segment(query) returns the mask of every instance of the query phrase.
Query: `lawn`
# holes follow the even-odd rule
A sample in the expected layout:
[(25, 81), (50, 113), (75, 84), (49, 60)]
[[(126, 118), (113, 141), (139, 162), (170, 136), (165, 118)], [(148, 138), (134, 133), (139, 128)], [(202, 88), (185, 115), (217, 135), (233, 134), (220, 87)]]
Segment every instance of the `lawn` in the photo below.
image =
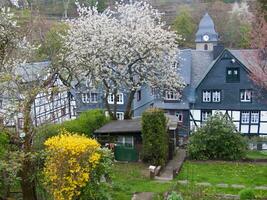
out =
[(260, 151), (254, 150), (252, 151), (248, 151), (246, 157), (249, 159), (267, 159), (267, 151)]
[(183, 168), (177, 179), (185, 179), (189, 180), (193, 182), (208, 182), (214, 184), (224, 183), (229, 184), (242, 184), (250, 187), (254, 186), (267, 185), (267, 163), (260, 163), (256, 164), (252, 163), (234, 162), (192, 162), (188, 161), (184, 163)]
[[(222, 188), (216, 187), (216, 184), (227, 184), (232, 185), (234, 184), (243, 185), (247, 188), (250, 187), (252, 188), (256, 186), (267, 186), (267, 163), (254, 163), (232, 162), (198, 162), (188, 161), (184, 163), (184, 164), (181, 172), (175, 180), (188, 180), (190, 184), (187, 186), (178, 185), (178, 190), (182, 191), (182, 193), (186, 193), (188, 191), (197, 191), (197, 193), (204, 193), (204, 195), (211, 194), (237, 194), (242, 189), (228, 188)], [(257, 196), (262, 197), (267, 197), (267, 190), (255, 190)], [(207, 182), (212, 184), (212, 187), (201, 187), (195, 185), (201, 182)]]
[(148, 165), (146, 165), (142, 163), (116, 163), (114, 169), (114, 173), (112, 178), (113, 182), (113, 188), (112, 195), (113, 199), (126, 200), (130, 200), (134, 192), (148, 192), (163, 193), (163, 192), (171, 190), (174, 184), (174, 182), (170, 182), (164, 183), (151, 180), (150, 181), (149, 174)]
[[(221, 183), (230, 184), (241, 184), (247, 187), (251, 187), (263, 185), (267, 186), (267, 163), (246, 163), (224, 162), (198, 162), (186, 161), (178, 177), (174, 181), (166, 182), (158, 182), (149, 179), (148, 166), (142, 163), (116, 163), (114, 167), (113, 182), (113, 186), (110, 193), (113, 199), (126, 200), (130, 200), (134, 192), (155, 192), (155, 199), (159, 200), (163, 199), (162, 194), (167, 191), (171, 191), (175, 190), (182, 193), (185, 200), (197, 199), (202, 200), (224, 199), (217, 196), (219, 194), (237, 194), (242, 189), (226, 188), (219, 188), (214, 185)], [(213, 186), (209, 187), (197, 186), (194, 184), (198, 182), (210, 182)], [(267, 191), (261, 190), (255, 190), (258, 197), (267, 197)], [(189, 180), (190, 184), (186, 185), (178, 184), (177, 180)]]

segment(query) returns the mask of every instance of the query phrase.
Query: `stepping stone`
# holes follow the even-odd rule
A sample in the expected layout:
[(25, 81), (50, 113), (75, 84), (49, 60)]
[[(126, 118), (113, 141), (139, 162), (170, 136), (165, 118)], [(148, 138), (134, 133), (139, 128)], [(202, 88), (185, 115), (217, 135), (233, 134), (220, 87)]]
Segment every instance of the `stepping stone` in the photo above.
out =
[(201, 186), (211, 186), (211, 183), (205, 182), (198, 182), (200, 183), (196, 183), (196, 185)]
[(178, 180), (177, 182), (183, 185), (187, 185), (188, 183), (188, 181), (186, 180)]
[(232, 184), (231, 187), (233, 188), (242, 189), (240, 188), (245, 188), (245, 186), (244, 185)]
[(228, 188), (230, 186), (228, 184), (220, 183), (221, 184), (217, 184), (216, 186), (222, 188)]
[(267, 186), (258, 186), (254, 188), (257, 190), (267, 190)]
[(139, 193), (135, 193), (132, 198), (131, 200), (152, 200), (153, 198), (154, 193), (150, 192), (143, 192)]

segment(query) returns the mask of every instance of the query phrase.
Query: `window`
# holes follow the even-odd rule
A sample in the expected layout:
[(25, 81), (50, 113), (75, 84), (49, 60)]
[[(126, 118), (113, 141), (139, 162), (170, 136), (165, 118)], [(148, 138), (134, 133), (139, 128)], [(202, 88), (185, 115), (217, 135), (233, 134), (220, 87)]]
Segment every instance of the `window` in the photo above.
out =
[(116, 112), (116, 118), (119, 120), (124, 120), (124, 113), (122, 112)]
[(226, 82), (239, 82), (240, 78), (239, 68), (227, 68), (226, 71)]
[(246, 123), (244, 124), (249, 123), (250, 119), (250, 112), (248, 111), (242, 111), (241, 114), (241, 123)]
[(150, 88), (151, 90), (151, 95), (154, 96), (156, 95), (156, 88), (152, 87)]
[[(117, 104), (123, 104), (123, 93), (118, 93), (117, 96)], [(113, 94), (110, 93), (108, 96), (108, 103), (110, 104), (114, 104), (114, 99), (115, 99)]]
[(259, 123), (259, 111), (251, 111), (251, 122), (252, 124), (256, 124)]
[(221, 91), (219, 90), (204, 90), (202, 94), (202, 101), (205, 102), (220, 102), (221, 100)]
[(203, 91), (203, 96), (202, 94), (203, 98), (203, 102), (211, 102), (211, 91), (205, 91), (207, 90)]
[(216, 90), (212, 92), (212, 102), (220, 102), (221, 96), (221, 91), (217, 90)]
[(178, 119), (178, 122), (183, 122), (183, 113), (181, 111), (177, 111), (175, 114)]
[(91, 94), (90, 99), (91, 102), (93, 103), (97, 103), (98, 98), (98, 94), (94, 92), (89, 93)]
[(207, 121), (210, 116), (212, 115), (212, 111), (210, 110), (203, 110), (205, 111), (201, 111), (201, 116), (202, 122), (203, 122)]
[(141, 90), (138, 90), (137, 93), (137, 101), (140, 101), (141, 99)]
[(206, 43), (204, 46), (204, 50), (208, 50), (208, 45)]
[(118, 136), (117, 140), (117, 144), (123, 146), (132, 148), (134, 147), (134, 143), (133, 136)]
[(177, 92), (173, 91), (166, 91), (165, 94), (165, 100), (179, 100), (179, 96)]
[(89, 103), (90, 101), (90, 97), (89, 93), (82, 93), (82, 102), (85, 103)]
[(240, 101), (243, 102), (251, 102), (252, 100), (252, 90), (240, 90)]

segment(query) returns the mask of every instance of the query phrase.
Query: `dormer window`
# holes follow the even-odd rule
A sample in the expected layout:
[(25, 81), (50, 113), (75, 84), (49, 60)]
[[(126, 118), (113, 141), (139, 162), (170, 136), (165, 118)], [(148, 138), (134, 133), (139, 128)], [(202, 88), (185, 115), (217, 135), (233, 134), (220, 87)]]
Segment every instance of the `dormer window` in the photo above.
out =
[(165, 94), (165, 100), (179, 100), (179, 94), (177, 92), (173, 91), (166, 91)]
[(239, 68), (227, 68), (226, 71), (226, 82), (228, 83), (235, 82), (239, 82), (240, 80), (240, 72)]

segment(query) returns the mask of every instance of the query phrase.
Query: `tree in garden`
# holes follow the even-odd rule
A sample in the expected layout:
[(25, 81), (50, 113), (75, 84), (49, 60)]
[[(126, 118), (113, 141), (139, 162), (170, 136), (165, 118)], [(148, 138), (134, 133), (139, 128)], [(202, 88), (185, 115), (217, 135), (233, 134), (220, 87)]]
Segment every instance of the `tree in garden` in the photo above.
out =
[(50, 138), (45, 142), (46, 150), (48, 154), (45, 162), (44, 175), (45, 175), (47, 188), (48, 188), (55, 200), (71, 200), (75, 198), (80, 196), (82, 188), (90, 181), (92, 172), (97, 166), (100, 160), (101, 155), (97, 151), (100, 145), (96, 140), (87, 138), (83, 136), (76, 134), (71, 134), (63, 129), (60, 135), (55, 136)]
[(115, 101), (113, 109), (109, 106), (107, 98), (110, 94), (114, 94), (115, 100), (120, 89), (128, 93), (128, 97), (126, 104), (125, 119), (131, 118), (131, 108), (135, 93), (143, 85), (147, 85), (164, 89), (172, 89), (178, 91), (183, 85), (181, 79), (178, 74), (178, 69), (173, 65), (176, 60), (178, 51), (176, 42), (177, 37), (174, 32), (164, 29), (164, 24), (161, 20), (161, 14), (156, 10), (152, 9), (150, 5), (144, 2), (136, 2), (132, 4), (117, 3), (114, 10), (106, 9), (103, 13), (99, 13), (96, 7), (78, 7), (79, 17), (76, 19), (70, 20), (68, 33), (64, 38), (64, 56), (62, 57), (64, 68), (66, 71), (76, 73), (76, 79), (85, 77), (91, 79), (96, 85), (101, 84), (105, 90), (104, 101), (110, 116), (116, 120), (117, 101)]
[(231, 120), (227, 118), (227, 116), (220, 113), (216, 113), (215, 115), (210, 117), (204, 126), (198, 128), (196, 132), (195, 132), (190, 136), (189, 141), (188, 151), (190, 159), (203, 160), (238, 160), (244, 157), (246, 150), (247, 146), (245, 141), (239, 132), (237, 132), (235, 126)]
[(193, 19), (189, 10), (186, 7), (179, 10), (179, 13), (175, 19), (173, 23), (173, 28), (179, 36), (181, 36), (183, 40), (180, 41), (180, 46), (185, 47), (192, 47), (195, 45), (194, 40), (194, 34), (196, 29), (196, 25)]
[(4, 98), (3, 107), (4, 112), (2, 113), (5, 123), (12, 123), (18, 115), (22, 115), (24, 120), (23, 135), (19, 138), (18, 133), (12, 134), (13, 142), (17, 148), (23, 155), (21, 169), (19, 175), (21, 179), (21, 187), (23, 195), (23, 199), (28, 200), (36, 200), (34, 179), (33, 177), (35, 166), (32, 157), (32, 140), (35, 133), (35, 127), (32, 118), (32, 107), (37, 95), (42, 92), (47, 92), (52, 85), (57, 72), (51, 68), (34, 69), (26, 63), (30, 60), (35, 48), (28, 43), (23, 35), (18, 31), (18, 27), (13, 19), (13, 15), (8, 10), (2, 9), (0, 12), (0, 91)]
[[(251, 47), (255, 49), (258, 49), (257, 53), (253, 56), (254, 60), (253, 66), (254, 65), (251, 75), (251, 78), (257, 86), (258, 85), (265, 93), (267, 89), (267, 19), (264, 17), (267, 16), (267, 11), (265, 11), (261, 5), (262, 4), (258, 4), (257, 11), (257, 12), (254, 19), (252, 35)], [(249, 58), (248, 55), (244, 55)]]
[(167, 129), (167, 120), (162, 110), (155, 108), (145, 111), (142, 115), (142, 145), (143, 143), (142, 150), (142, 156), (144, 161), (157, 166), (159, 165), (163, 166), (166, 162), (168, 157), (168, 149), (169, 139)]

